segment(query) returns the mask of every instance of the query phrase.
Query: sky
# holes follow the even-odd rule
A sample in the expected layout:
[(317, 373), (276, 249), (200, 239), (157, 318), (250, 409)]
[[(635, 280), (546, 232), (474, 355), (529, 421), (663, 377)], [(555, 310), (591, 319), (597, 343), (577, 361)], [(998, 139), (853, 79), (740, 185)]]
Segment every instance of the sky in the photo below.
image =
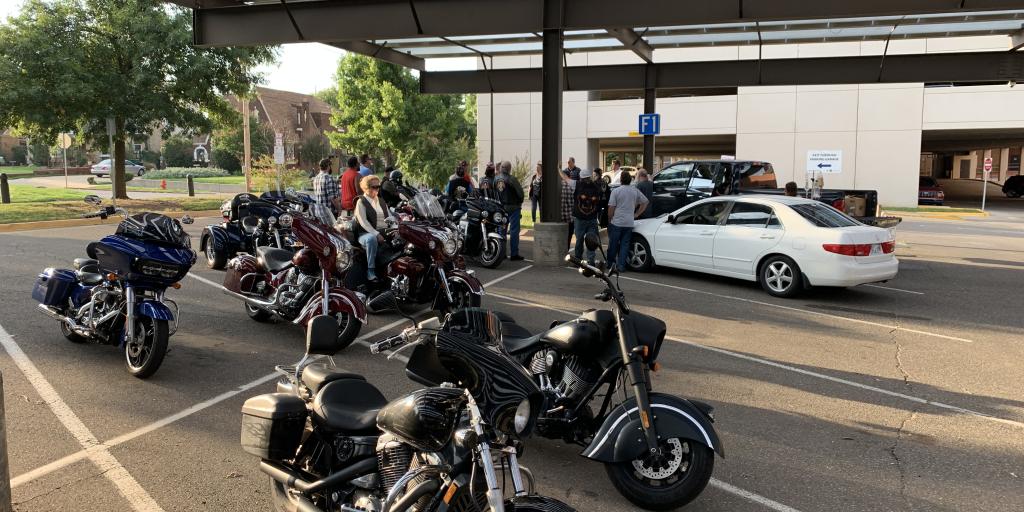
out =
[[(280, 47), (277, 64), (258, 68), (264, 75), (264, 87), (302, 93), (311, 94), (334, 85), (338, 60), (344, 55), (344, 51), (333, 47), (317, 43), (286, 44)], [(475, 58), (457, 58), (453, 59), (428, 59), (427, 68), (433, 70), (475, 69)], [(0, 0), (0, 23), (5, 23), (8, 17), (17, 14), (23, 4), (23, 0)]]

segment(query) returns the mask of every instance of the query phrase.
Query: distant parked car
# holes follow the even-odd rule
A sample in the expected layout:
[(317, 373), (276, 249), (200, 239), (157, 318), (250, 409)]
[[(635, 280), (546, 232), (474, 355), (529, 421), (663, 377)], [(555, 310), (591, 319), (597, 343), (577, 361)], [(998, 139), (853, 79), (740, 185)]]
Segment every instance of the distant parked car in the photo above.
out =
[(1002, 190), (1007, 197), (1016, 198), (1024, 196), (1024, 176), (1019, 175), (1007, 178), (1003, 185)]
[(709, 197), (656, 218), (637, 221), (627, 263), (631, 270), (648, 271), (659, 265), (759, 282), (764, 290), (773, 296), (790, 297), (811, 286), (845, 287), (889, 280), (896, 277), (898, 270), (894, 238), (888, 229), (865, 225), (830, 206), (805, 198), (767, 195)]
[(925, 205), (943, 205), (944, 201), (944, 192), (941, 186), (935, 178), (928, 176), (919, 176), (919, 183), (918, 204)]
[(636, 176), (637, 168), (633, 166), (621, 166), (619, 170), (612, 174), (610, 173), (605, 175), (604, 179), (611, 185), (621, 185), (621, 177), (623, 173), (629, 173), (634, 179)]
[[(109, 176), (112, 172), (112, 161), (109, 159), (105, 159), (91, 167), (91, 174), (101, 177)], [(125, 160), (125, 170), (126, 174), (131, 174), (137, 176), (141, 176), (145, 173), (146, 169), (143, 164), (130, 160)]]

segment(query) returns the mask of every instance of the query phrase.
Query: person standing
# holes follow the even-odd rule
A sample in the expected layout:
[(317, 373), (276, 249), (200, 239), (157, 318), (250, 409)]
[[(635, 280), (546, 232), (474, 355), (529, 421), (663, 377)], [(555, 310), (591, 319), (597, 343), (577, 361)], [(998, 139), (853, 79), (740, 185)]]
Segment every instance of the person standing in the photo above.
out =
[[(598, 218), (601, 195), (601, 188), (593, 179), (593, 173), (589, 170), (580, 170), (579, 179), (574, 181), (569, 176), (561, 175), (563, 182), (568, 184), (573, 193), (573, 233), (576, 239), (575, 246), (575, 258), (582, 258), (585, 245), (584, 238), (589, 232), (598, 235)], [(586, 254), (587, 260), (592, 266), (595, 262), (596, 252), (588, 249)]]
[(358, 170), (360, 177), (364, 177), (373, 174), (372, 166), (373, 162), (372, 158), (367, 154), (363, 153), (359, 159), (360, 165)]
[(609, 244), (607, 254), (611, 264), (621, 272), (626, 269), (629, 248), (634, 227), (634, 220), (640, 216), (647, 207), (649, 203), (648, 199), (636, 187), (631, 186), (632, 178), (628, 173), (623, 173), (621, 180), (621, 185), (612, 191), (608, 204), (608, 224)]
[(319, 161), (319, 172), (313, 179), (314, 194), (316, 202), (318, 206), (329, 210), (336, 216), (341, 209), (341, 197), (338, 180), (332, 175), (331, 168), (331, 161), (326, 158)]
[(532, 221), (536, 223), (537, 210), (541, 200), (542, 178), (542, 163), (538, 160), (536, 167), (535, 172), (531, 179), (529, 187), (529, 196), (531, 203), (531, 209)]
[(450, 176), (444, 193), (450, 202), (457, 202), (465, 199), (473, 190), (472, 183), (464, 167), (460, 165), (455, 169), (455, 173)]
[(567, 166), (563, 173), (568, 175), (574, 181), (580, 178), (581, 169), (576, 166), (576, 162), (574, 157), (569, 157), (567, 162)]
[(358, 188), (359, 174), (358, 166), (359, 162), (355, 156), (348, 158), (347, 167), (341, 177), (341, 205), (342, 213), (351, 216), (356, 205), (356, 199), (359, 194)]
[(599, 227), (603, 228), (607, 227), (608, 221), (607, 208), (610, 191), (610, 188), (605, 178), (606, 178), (601, 168), (595, 168), (593, 171), (593, 179), (595, 183), (597, 183), (601, 190), (601, 199), (599, 205), (599, 211), (598, 215), (599, 223)]
[(488, 198), (494, 198), (493, 189), (493, 183), (495, 176), (495, 166), (493, 162), (489, 162), (485, 168), (484, 175), (479, 181), (480, 196)]
[(502, 161), (500, 168), (500, 173), (495, 177), (494, 184), (495, 195), (502, 203), (508, 217), (509, 229), (509, 252), (511, 261), (519, 261), (524, 259), (519, 253), (519, 243), (522, 205), (524, 201), (524, 195), (522, 187), (518, 180), (511, 175), (512, 165), (509, 161)]
[(360, 245), (366, 250), (367, 266), (367, 279), (371, 282), (378, 281), (375, 271), (378, 246), (386, 240), (379, 230), (384, 228), (387, 218), (392, 215), (386, 203), (379, 198), (379, 192), (381, 187), (380, 180), (377, 176), (370, 175), (362, 178), (360, 182), (363, 194), (357, 202), (355, 212), (357, 239)]
[(650, 179), (650, 177), (645, 169), (642, 168), (637, 171), (637, 181), (635, 185), (638, 190), (644, 195), (648, 202), (648, 206), (643, 210), (640, 218), (648, 218), (652, 217), (653, 211), (653, 198), (654, 190), (653, 183)]
[(785, 184), (785, 195), (791, 197), (797, 197), (798, 193), (798, 187), (796, 181), (790, 181)]
[[(572, 215), (574, 203), (574, 187), (569, 185), (574, 181), (568, 180), (561, 180), (561, 199), (560, 203), (561, 207), (561, 222), (567, 224), (567, 239), (566, 243), (567, 251), (571, 249), (571, 243), (573, 235), (573, 220)], [(559, 173), (560, 176), (569, 177), (564, 173)]]

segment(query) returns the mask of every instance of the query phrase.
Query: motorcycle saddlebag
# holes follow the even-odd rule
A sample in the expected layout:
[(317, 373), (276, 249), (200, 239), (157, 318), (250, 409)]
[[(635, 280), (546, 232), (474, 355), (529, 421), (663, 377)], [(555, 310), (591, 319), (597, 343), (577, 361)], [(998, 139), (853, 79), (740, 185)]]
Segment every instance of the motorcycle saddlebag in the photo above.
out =
[(77, 279), (75, 272), (67, 269), (61, 269), (47, 268), (38, 276), (32, 292), (33, 299), (47, 306), (61, 306), (66, 304), (71, 290)]
[(232, 259), (226, 264), (223, 286), (230, 291), (237, 293), (251, 293), (256, 281), (254, 280), (259, 269), (256, 257), (247, 254), (243, 254)]
[(243, 450), (262, 459), (277, 460), (288, 460), (294, 457), (300, 444), (306, 422), (307, 412), (305, 401), (295, 395), (286, 393), (273, 393), (252, 397), (242, 405), (241, 442)]

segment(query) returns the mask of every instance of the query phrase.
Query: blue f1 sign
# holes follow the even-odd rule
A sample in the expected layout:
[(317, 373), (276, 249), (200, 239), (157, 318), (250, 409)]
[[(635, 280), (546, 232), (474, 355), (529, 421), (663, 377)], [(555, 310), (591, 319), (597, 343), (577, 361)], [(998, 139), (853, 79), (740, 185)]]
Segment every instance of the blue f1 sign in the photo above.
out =
[(660, 132), (660, 114), (654, 113), (652, 114), (641, 114), (639, 117), (639, 127), (638, 131), (640, 135), (658, 135)]

